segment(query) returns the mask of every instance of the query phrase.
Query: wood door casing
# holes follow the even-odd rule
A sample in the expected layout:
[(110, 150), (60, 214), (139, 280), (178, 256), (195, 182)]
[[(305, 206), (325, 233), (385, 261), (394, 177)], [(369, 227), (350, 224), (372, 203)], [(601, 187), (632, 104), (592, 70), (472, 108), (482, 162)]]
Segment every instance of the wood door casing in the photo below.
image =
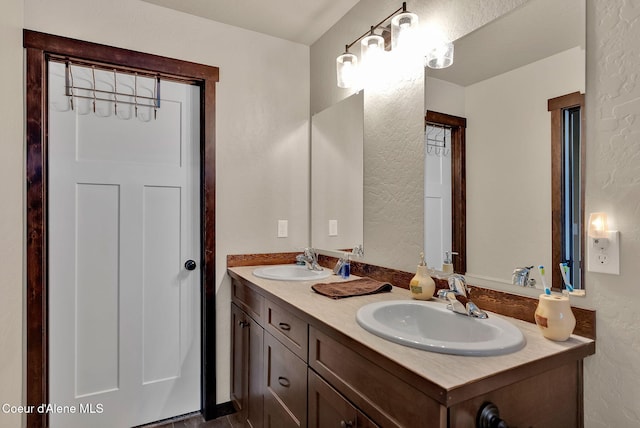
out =
[[(201, 336), (202, 345), (201, 406), (204, 419), (211, 419), (217, 415), (216, 394), (215, 353), (216, 349), (215, 312), (215, 86), (219, 78), (219, 68), (37, 32), (24, 30), (23, 45), (26, 49), (26, 285), (26, 405), (48, 404), (48, 318), (47, 213), (48, 191), (47, 175), (48, 163), (47, 135), (48, 111), (46, 103), (47, 83), (47, 60), (50, 55), (66, 56), (92, 62), (137, 69), (198, 84), (201, 92), (200, 112), (201, 212), (201, 237), (202, 297)], [(27, 414), (27, 426), (35, 428), (48, 427), (47, 413)]]
[(452, 251), (459, 253), (453, 258), (454, 272), (464, 274), (466, 274), (466, 156), (466, 118), (451, 115), (432, 111), (427, 111), (425, 118), (425, 126), (428, 124), (434, 124), (443, 125), (451, 127), (451, 177), (452, 199)]

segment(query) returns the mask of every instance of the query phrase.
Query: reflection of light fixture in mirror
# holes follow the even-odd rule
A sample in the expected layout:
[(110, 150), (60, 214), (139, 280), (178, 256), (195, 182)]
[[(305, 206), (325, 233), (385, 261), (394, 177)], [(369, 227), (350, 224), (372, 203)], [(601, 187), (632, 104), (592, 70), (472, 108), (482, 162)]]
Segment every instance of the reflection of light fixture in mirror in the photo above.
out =
[(342, 55), (338, 56), (336, 60), (337, 72), (337, 86), (341, 88), (350, 88), (354, 86), (357, 80), (357, 76), (358, 60), (357, 56), (348, 52), (348, 46), (347, 49)]
[(454, 46), (452, 42), (444, 40), (440, 40), (429, 49), (426, 55), (426, 64), (429, 68), (436, 69), (440, 69), (448, 67), (453, 64), (454, 50)]
[(454, 52), (454, 45), (449, 39), (445, 37), (442, 30), (436, 26), (432, 26), (430, 25), (425, 33), (425, 37), (427, 46), (425, 56), (425, 66), (434, 69), (440, 69), (448, 67), (453, 64)]
[(366, 63), (365, 56), (372, 52), (372, 48), (385, 50), (384, 40), (380, 35), (376, 35), (374, 31), (380, 29), (384, 32), (386, 30), (381, 26), (390, 19), (391, 21), (391, 42), (392, 48), (405, 50), (411, 52), (417, 37), (418, 15), (408, 12), (406, 8), (406, 2), (403, 2), (402, 6), (377, 24), (370, 27), (371, 29), (346, 46), (346, 52), (337, 58), (337, 75), (338, 87), (343, 88), (351, 88), (356, 82), (355, 77), (351, 80), (347, 77), (346, 73), (352, 73), (352, 67), (345, 67), (348, 61), (350, 66), (357, 64), (357, 57), (347, 51), (361, 39), (364, 45), (362, 45), (363, 63)]
[(589, 240), (588, 271), (595, 272), (614, 274), (619, 274), (619, 232), (608, 230), (607, 214), (602, 212), (590, 213), (587, 232)]

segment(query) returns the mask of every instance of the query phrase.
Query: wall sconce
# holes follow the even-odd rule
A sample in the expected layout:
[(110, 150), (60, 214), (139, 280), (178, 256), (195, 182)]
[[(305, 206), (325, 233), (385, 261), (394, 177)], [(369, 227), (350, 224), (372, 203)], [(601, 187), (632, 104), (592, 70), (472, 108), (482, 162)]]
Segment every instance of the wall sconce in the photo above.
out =
[[(418, 15), (407, 11), (405, 1), (402, 6), (367, 31), (351, 43), (345, 46), (345, 52), (336, 58), (337, 86), (341, 88), (353, 88), (358, 82), (358, 57), (348, 51), (359, 41), (362, 41), (362, 63), (367, 64), (367, 58), (380, 57), (386, 49), (383, 37), (375, 32), (381, 30), (383, 34), (388, 31), (389, 26), (383, 27), (381, 26), (390, 19), (392, 49), (406, 49), (417, 39), (418, 27)], [(426, 62), (427, 66), (434, 68), (445, 68), (453, 63), (453, 43), (450, 42), (446, 49), (440, 49), (429, 54), (431, 59)], [(445, 57), (435, 57), (435, 55), (445, 55)]]
[(591, 213), (589, 217), (587, 234), (588, 236), (588, 271), (595, 272), (614, 274), (619, 275), (619, 232), (608, 230), (608, 223), (607, 214), (602, 212)]

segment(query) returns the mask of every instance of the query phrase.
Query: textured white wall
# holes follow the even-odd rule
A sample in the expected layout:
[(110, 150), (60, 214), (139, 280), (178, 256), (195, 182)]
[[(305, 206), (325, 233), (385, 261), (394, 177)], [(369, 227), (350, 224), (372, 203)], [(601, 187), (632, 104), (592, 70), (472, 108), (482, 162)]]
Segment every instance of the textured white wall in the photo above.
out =
[(586, 272), (587, 303), (597, 309), (597, 353), (585, 361), (585, 406), (586, 424), (587, 428), (640, 427), (640, 318), (638, 307), (640, 303), (640, 264), (638, 260), (640, 248), (640, 82), (638, 78), (640, 67), (640, 6), (637, 0), (613, 0), (609, 1), (587, 1), (587, 81), (586, 100), (587, 108), (586, 213), (607, 210), (612, 228), (621, 231), (621, 275), (616, 276)]
[[(621, 231), (621, 276), (614, 276), (587, 272), (584, 279), (588, 297), (576, 301), (581, 305), (597, 309), (597, 352), (585, 360), (585, 427), (640, 427), (640, 357), (640, 320), (637, 308), (640, 303), (640, 264), (637, 259), (640, 252), (640, 125), (640, 87), (638, 76), (640, 65), (640, 7), (637, 0), (587, 1), (587, 68), (586, 107), (587, 113), (586, 134), (587, 157), (586, 174), (586, 212), (608, 211), (612, 226)], [(311, 89), (312, 112), (347, 96), (335, 87), (334, 62), (343, 45), (350, 42), (388, 10), (380, 1), (362, 0), (349, 14), (311, 47), (312, 74)], [(523, 2), (499, 1), (485, 2), (418, 0), (409, 3), (409, 9), (418, 11), (423, 22), (423, 12), (445, 24), (451, 38), (456, 39)]]
[[(216, 107), (216, 173), (217, 177), (216, 214), (217, 356), (218, 402), (229, 401), (229, 338), (230, 282), (226, 275), (226, 254), (280, 251), (292, 251), (309, 243), (309, 47), (196, 17), (138, 1), (116, 0), (59, 0), (55, 2), (40, 0), (24, 0), (24, 22), (26, 28), (220, 67), (220, 81), (217, 86)], [(277, 238), (277, 219), (289, 219), (289, 238)]]
[[(22, 0), (4, 0), (0, 9), (0, 97), (0, 199), (1, 203), (0, 208), (0, 407), (5, 403), (20, 404), (22, 397), (23, 330), (22, 326), (23, 284), (23, 163), (24, 156), (23, 113), (22, 31), (23, 15)], [(0, 427), (14, 427), (20, 425), (21, 415), (2, 412), (0, 408)]]

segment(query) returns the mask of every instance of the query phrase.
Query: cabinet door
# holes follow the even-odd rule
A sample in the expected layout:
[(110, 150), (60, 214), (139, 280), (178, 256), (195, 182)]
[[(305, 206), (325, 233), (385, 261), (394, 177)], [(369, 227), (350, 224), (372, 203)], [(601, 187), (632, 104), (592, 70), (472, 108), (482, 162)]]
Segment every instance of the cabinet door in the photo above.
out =
[(270, 334), (266, 332), (264, 336), (265, 390), (264, 406), (265, 418), (265, 428), (272, 427), (307, 427), (307, 364)]
[(231, 353), (231, 397), (240, 419), (245, 422), (247, 426), (254, 428), (263, 428), (263, 395), (264, 391), (263, 374), (263, 338), (264, 332), (263, 328), (243, 311), (234, 304), (231, 305)]
[(247, 411), (248, 387), (248, 360), (249, 352), (248, 347), (249, 339), (249, 317), (233, 303), (231, 306), (231, 398), (235, 408), (242, 416), (242, 420), (245, 420)]
[(322, 379), (316, 373), (309, 369), (308, 374), (308, 428), (328, 428), (332, 427), (339, 428), (371, 428), (378, 426), (359, 411), (339, 393)]
[(581, 406), (582, 400), (582, 361), (571, 362), (504, 387), (494, 390), (452, 406), (449, 410), (449, 419), (452, 427), (474, 426), (476, 417), (481, 406), (486, 402), (492, 402), (498, 409), (501, 417), (509, 427), (537, 427), (552, 428), (583, 427), (582, 419), (583, 411)]
[(248, 369), (249, 373), (248, 380), (247, 424), (250, 428), (263, 428), (264, 398), (264, 382), (263, 377), (264, 360), (263, 355), (264, 329), (253, 319), (249, 318), (250, 326), (249, 325), (248, 364)]

